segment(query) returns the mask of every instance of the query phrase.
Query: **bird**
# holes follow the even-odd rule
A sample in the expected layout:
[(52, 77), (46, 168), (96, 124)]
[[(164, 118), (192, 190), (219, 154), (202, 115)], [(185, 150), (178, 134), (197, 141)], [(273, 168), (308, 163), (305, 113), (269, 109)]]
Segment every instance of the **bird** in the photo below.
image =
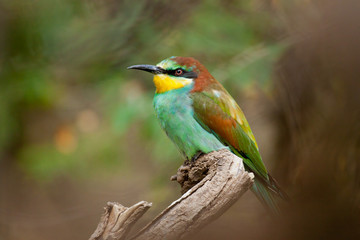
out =
[(209, 72), (199, 61), (191, 57), (172, 56), (155, 65), (134, 65), (127, 68), (154, 73), (153, 81), (156, 89), (153, 101), (153, 106), (161, 127), (186, 159), (194, 161), (201, 155), (226, 148), (236, 155), (242, 158), (246, 170), (255, 174), (254, 183), (251, 189), (263, 205), (276, 215), (280, 214), (279, 199), (288, 199), (286, 194), (268, 172), (262, 160), (257, 143), (243, 112), (232, 96), (228, 92)]

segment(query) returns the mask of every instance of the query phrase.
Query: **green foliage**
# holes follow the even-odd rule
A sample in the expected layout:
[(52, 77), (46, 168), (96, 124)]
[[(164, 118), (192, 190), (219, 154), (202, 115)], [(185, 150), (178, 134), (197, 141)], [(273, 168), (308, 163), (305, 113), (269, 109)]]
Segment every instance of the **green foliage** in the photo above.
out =
[(131, 138), (148, 153), (153, 163), (171, 167), (180, 157), (176, 149), (161, 131), (152, 109), (153, 86), (149, 75), (125, 70), (128, 65), (145, 63), (154, 64), (171, 55), (194, 56), (204, 63), (217, 79), (234, 89), (244, 88), (255, 81), (265, 87), (272, 71), (272, 65), (282, 48), (269, 33), (275, 22), (265, 8), (261, 12), (249, 1), (240, 1), (232, 5), (221, 1), (188, 2), (182, 11), (171, 2), (161, 1), (121, 1), (97, 2), (89, 1), (32, 1), (18, 0), (1, 2), (0, 9), (4, 16), (0, 20), (2, 37), (0, 44), (3, 53), (0, 57), (0, 123), (2, 127), (0, 134), (0, 152), (17, 162), (27, 173), (42, 179), (48, 179), (71, 172), (78, 176), (87, 176), (95, 168), (99, 171), (126, 171), (134, 160), (130, 158), (129, 149), (125, 143)]

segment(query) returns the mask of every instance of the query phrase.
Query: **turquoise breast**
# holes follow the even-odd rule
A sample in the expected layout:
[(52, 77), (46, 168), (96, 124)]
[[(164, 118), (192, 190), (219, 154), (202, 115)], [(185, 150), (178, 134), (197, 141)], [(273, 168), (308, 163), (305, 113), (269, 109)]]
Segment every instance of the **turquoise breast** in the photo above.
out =
[(205, 130), (197, 121), (194, 117), (192, 104), (192, 100), (188, 95), (193, 86), (191, 84), (182, 88), (168, 91), (160, 94), (155, 94), (153, 103), (157, 117), (163, 130), (165, 131), (169, 138), (173, 141), (180, 151), (187, 159), (191, 159), (196, 154), (200, 151), (206, 153), (224, 148), (226, 148), (213, 134)]

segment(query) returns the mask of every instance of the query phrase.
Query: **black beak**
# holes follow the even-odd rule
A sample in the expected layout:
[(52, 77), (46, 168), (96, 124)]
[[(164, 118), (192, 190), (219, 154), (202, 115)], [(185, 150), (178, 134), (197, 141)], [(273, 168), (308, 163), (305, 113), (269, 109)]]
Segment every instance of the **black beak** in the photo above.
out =
[(134, 65), (127, 68), (128, 69), (133, 69), (146, 71), (154, 74), (161, 74), (166, 72), (165, 70), (159, 67), (152, 65)]

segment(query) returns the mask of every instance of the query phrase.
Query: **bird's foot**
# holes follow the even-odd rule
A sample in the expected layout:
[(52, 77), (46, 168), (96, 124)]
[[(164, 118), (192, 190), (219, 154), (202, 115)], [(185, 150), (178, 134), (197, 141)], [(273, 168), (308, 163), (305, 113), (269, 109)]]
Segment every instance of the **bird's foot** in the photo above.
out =
[(201, 151), (198, 151), (191, 159), (191, 163), (194, 163), (197, 159), (203, 155), (205, 154)]

